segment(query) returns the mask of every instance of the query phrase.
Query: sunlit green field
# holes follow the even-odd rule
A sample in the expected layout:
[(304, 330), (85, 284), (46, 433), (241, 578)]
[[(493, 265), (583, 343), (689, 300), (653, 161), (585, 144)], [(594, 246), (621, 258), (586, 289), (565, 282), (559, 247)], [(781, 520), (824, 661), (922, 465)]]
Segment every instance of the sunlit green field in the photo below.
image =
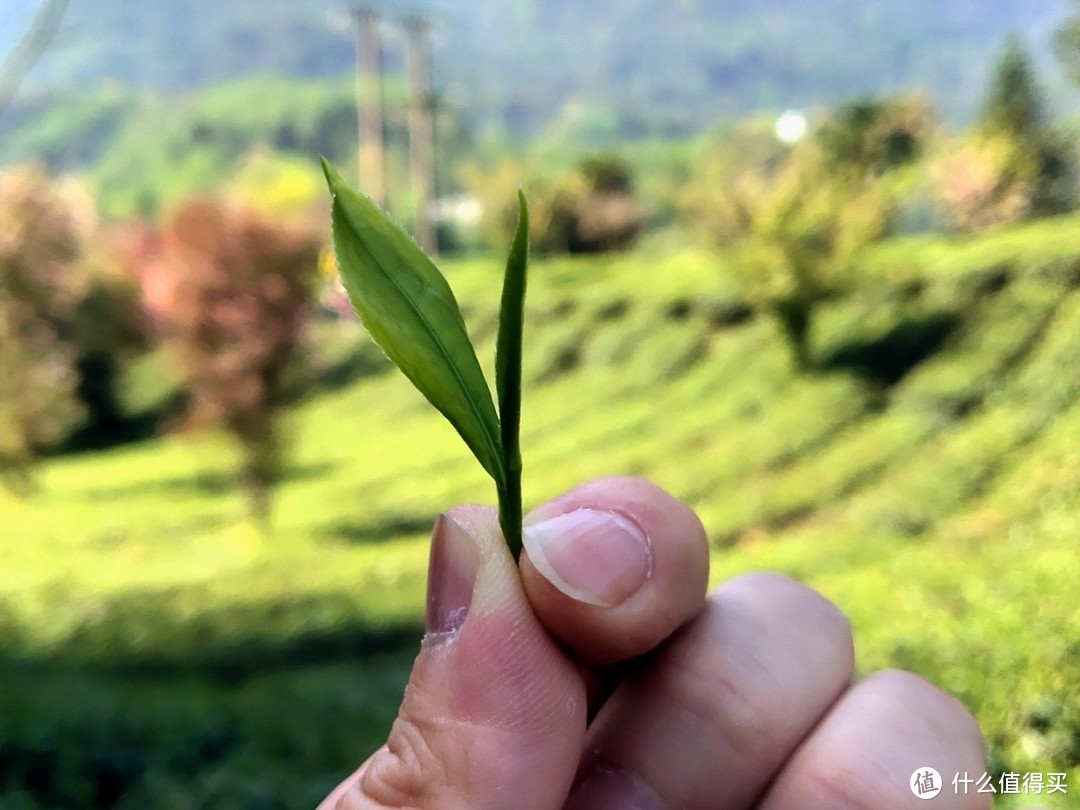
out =
[[(1067, 807), (1080, 791), (1080, 409), (1080, 220), (1067, 218), (962, 244), (915, 241), (886, 243), (868, 258), (851, 294), (824, 305), (814, 332), (817, 372), (796, 377), (770, 321), (750, 316), (715, 255), (678, 252), (535, 264), (527, 316), (523, 436), (525, 504), (536, 504), (592, 476), (614, 474), (646, 475), (698, 509), (714, 545), (713, 582), (762, 567), (785, 571), (814, 585), (838, 603), (854, 622), (860, 671), (893, 665), (911, 669), (962, 697), (984, 724), (994, 772), (1067, 771), (1073, 796), (1036, 797), (1044, 807)], [(463, 501), (493, 502), (493, 488), (455, 435), (351, 324), (322, 334), (342, 372), (310, 393), (288, 416), (293, 451), (287, 480), (277, 492), (273, 533), (262, 538), (246, 525), (231, 478), (232, 448), (213, 435), (180, 436), (46, 463), (43, 494), (29, 503), (0, 502), (0, 759), (15, 764), (0, 776), (1, 807), (308, 808), (378, 743), (390, 721), (419, 638), (429, 527), (440, 510)], [(447, 272), (490, 367), (501, 269), (495, 262), (448, 263)], [(161, 367), (148, 365), (131, 373), (141, 386)]]

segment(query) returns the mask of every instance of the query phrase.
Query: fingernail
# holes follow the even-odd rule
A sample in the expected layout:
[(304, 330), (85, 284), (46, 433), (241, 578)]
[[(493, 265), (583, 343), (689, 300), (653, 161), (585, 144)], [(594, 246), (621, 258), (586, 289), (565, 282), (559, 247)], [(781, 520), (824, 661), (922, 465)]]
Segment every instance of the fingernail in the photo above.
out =
[(439, 636), (451, 636), (461, 627), (467, 616), (480, 563), (479, 547), (476, 541), (466, 529), (444, 513), (437, 519), (433, 532), (429, 566), (426, 618), (426, 639)]
[(665, 810), (664, 803), (652, 788), (644, 781), (627, 772), (621, 770), (595, 769), (571, 791), (564, 810)]
[(591, 604), (612, 607), (622, 603), (643, 585), (651, 573), (652, 563), (651, 548), (645, 533), (630, 519), (618, 513), (582, 508), (524, 527), (523, 540), (527, 554), (538, 571), (563, 593), (579, 601)]

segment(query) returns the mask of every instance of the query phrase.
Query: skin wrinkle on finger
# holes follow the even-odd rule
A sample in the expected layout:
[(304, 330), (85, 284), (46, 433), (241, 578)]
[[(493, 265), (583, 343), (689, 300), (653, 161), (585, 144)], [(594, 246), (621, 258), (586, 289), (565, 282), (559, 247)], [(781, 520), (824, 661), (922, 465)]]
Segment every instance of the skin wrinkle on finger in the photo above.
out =
[(441, 806), (451, 806), (459, 801), (460, 791), (467, 795), (472, 788), (472, 768), (464, 749), (442, 743), (445, 739), (453, 737), (452, 732), (448, 735), (443, 721), (419, 717), (414, 720), (403, 713), (395, 721), (388, 739), (386, 752), (373, 760), (359, 782), (365, 796), (380, 805), (399, 808), (408, 807), (416, 803), (427, 806), (426, 799), (438, 795)]
[[(485, 780), (492, 764), (504, 759), (514, 759), (528, 769), (528, 763), (536, 758), (521, 749), (519, 733), (507, 728), (481, 725), (451, 718), (442, 718), (413, 722), (405, 718), (397, 718), (383, 759), (375, 757), (361, 778), (362, 793), (380, 806), (399, 808), (412, 807), (437, 808), (476, 807), (468, 797), (478, 795), (478, 782)], [(487, 739), (480, 754), (472, 757), (465, 747), (455, 741)], [(533, 747), (540, 748), (561, 742), (550, 734), (530, 740)]]
[[(544, 767), (546, 754), (553, 744), (567, 747), (566, 729), (582, 724), (580, 700), (576, 695), (540, 694), (537, 700), (523, 700), (505, 704), (508, 710), (502, 721), (488, 711), (475, 712), (468, 718), (436, 715), (431, 707), (447, 704), (446, 694), (428, 697), (411, 688), (406, 695), (401, 714), (392, 727), (386, 755), (373, 759), (362, 780), (360, 791), (379, 805), (393, 807), (449, 808), (482, 806), (469, 801), (468, 796), (489, 794), (508, 778), (500, 777), (493, 764), (506, 763), (521, 775)], [(544, 704), (550, 708), (541, 718), (534, 707)]]
[[(600, 712), (590, 733), (589, 753), (577, 779), (581, 782), (593, 767), (625, 771), (643, 777), (670, 807), (699, 806), (747, 807), (850, 682), (854, 663), (850, 626), (836, 608), (810, 589), (780, 575), (757, 574), (737, 578), (714, 593), (706, 609), (666, 645), (660, 655), (638, 676), (623, 684)], [(685, 740), (695, 741), (688, 751)]]

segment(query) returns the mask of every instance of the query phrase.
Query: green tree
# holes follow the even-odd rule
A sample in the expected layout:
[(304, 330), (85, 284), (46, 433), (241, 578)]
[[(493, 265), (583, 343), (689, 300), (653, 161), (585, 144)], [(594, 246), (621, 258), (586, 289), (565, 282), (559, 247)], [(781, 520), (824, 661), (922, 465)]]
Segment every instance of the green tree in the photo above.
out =
[(991, 75), (980, 117), (975, 130), (950, 142), (934, 162), (932, 174), (938, 205), (951, 226), (959, 231), (972, 232), (1068, 210), (1073, 207), (1076, 195), (1075, 167), (1070, 148), (1050, 127), (1043, 96), (1032, 62), (1020, 38), (1012, 37), (1007, 42)]
[(1059, 60), (1074, 83), (1080, 86), (1080, 0), (1075, 0), (1076, 11), (1057, 29), (1054, 39), (1054, 49)]
[(830, 171), (859, 176), (879, 176), (911, 164), (921, 156), (934, 130), (934, 122), (929, 104), (918, 94), (896, 98), (865, 98), (839, 107), (821, 126), (815, 136)]
[(981, 120), (982, 125), (990, 131), (1011, 136), (1019, 140), (1034, 142), (1042, 137), (1045, 127), (1045, 112), (1044, 103), (1031, 59), (1021, 40), (1015, 36), (1009, 38), (992, 75), (987, 95), (983, 105)]
[[(677, 202), (687, 223), (703, 231), (708, 241), (731, 256), (736, 279), (752, 307), (774, 319), (791, 352), (792, 364), (801, 371), (814, 367), (812, 344), (814, 317), (820, 303), (844, 289), (855, 253), (887, 231), (893, 208), (895, 169), (906, 163), (884, 146), (898, 127), (885, 123), (882, 112), (890, 107), (876, 103), (861, 108), (847, 107), (795, 147), (783, 146), (764, 122), (752, 122), (737, 129), (706, 156)], [(922, 132), (920, 127), (902, 126), (905, 131)], [(911, 143), (905, 153), (914, 155), (918, 150)]]
[(1052, 131), (1048, 121), (1044, 99), (1032, 61), (1020, 38), (1013, 37), (1008, 40), (990, 80), (980, 122), (980, 132), (976, 137), (985, 140), (1004, 139), (1010, 141), (1015, 158), (1013, 164), (1001, 165), (1002, 183), (1011, 177), (1029, 186), (1027, 211), (1029, 216), (1040, 216), (1062, 212), (1071, 208), (1075, 199), (1074, 165), (1068, 145)]
[(125, 269), (119, 251), (105, 234), (99, 234), (78, 267), (82, 293), (72, 316), (72, 343), (75, 351), (78, 380), (77, 394), (85, 411), (85, 420), (71, 440), (75, 446), (87, 447), (107, 446), (123, 439), (131, 426), (120, 396), (120, 383), (125, 364), (148, 347), (148, 338), (137, 279)]
[(40, 169), (32, 168), (0, 172), (0, 375), (0, 483), (18, 494), (27, 494), (35, 488), (33, 468), (38, 452), (62, 438), (81, 416), (75, 392), (77, 383), (70, 329), (80, 292), (74, 286), (71, 269), (79, 254), (78, 215), (60, 187)]
[(779, 171), (772, 175), (746, 174), (734, 180), (725, 193), (722, 233), (734, 248), (737, 277), (751, 304), (774, 318), (791, 350), (793, 364), (799, 371), (813, 368), (812, 341), (813, 318), (819, 303), (843, 289), (853, 256), (865, 245), (884, 234), (888, 219), (888, 201), (879, 183), (865, 178), (847, 178), (829, 171), (828, 164), (814, 144), (808, 144), (794, 151)]

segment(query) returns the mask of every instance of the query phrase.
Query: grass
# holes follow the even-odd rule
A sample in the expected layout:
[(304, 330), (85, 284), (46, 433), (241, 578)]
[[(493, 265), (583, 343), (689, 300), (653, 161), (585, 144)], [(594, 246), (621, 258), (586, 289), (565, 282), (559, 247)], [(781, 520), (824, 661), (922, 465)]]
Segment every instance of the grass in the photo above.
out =
[[(691, 253), (538, 262), (532, 274), (527, 319), (523, 432), (527, 508), (595, 475), (645, 474), (698, 509), (715, 548), (713, 583), (761, 567), (787, 571), (820, 589), (847, 611), (855, 626), (859, 670), (906, 666), (962, 697), (981, 719), (995, 771), (1065, 771), (1080, 791), (1080, 608), (1074, 595), (1080, 560), (1080, 310), (1078, 222), (1067, 218), (957, 244), (939, 240), (886, 244), (868, 258), (855, 290), (825, 307), (815, 328), (819, 371), (796, 378), (769, 321), (747, 317), (717, 258)], [(419, 637), (429, 528), (436, 514), (455, 502), (495, 500), (491, 485), (449, 428), (356, 332), (345, 340), (358, 374), (321, 386), (288, 416), (293, 450), (290, 474), (277, 493), (273, 535), (259, 538), (246, 527), (231, 476), (232, 448), (212, 435), (176, 437), (50, 461), (44, 468), (45, 495), (30, 503), (3, 502), (0, 581), (0, 806), (16, 808), (63, 807), (267, 808), (308, 806), (375, 747), (389, 725)], [(465, 262), (446, 268), (490, 370), (499, 263)], [(144, 366), (132, 379), (153, 379)]]

